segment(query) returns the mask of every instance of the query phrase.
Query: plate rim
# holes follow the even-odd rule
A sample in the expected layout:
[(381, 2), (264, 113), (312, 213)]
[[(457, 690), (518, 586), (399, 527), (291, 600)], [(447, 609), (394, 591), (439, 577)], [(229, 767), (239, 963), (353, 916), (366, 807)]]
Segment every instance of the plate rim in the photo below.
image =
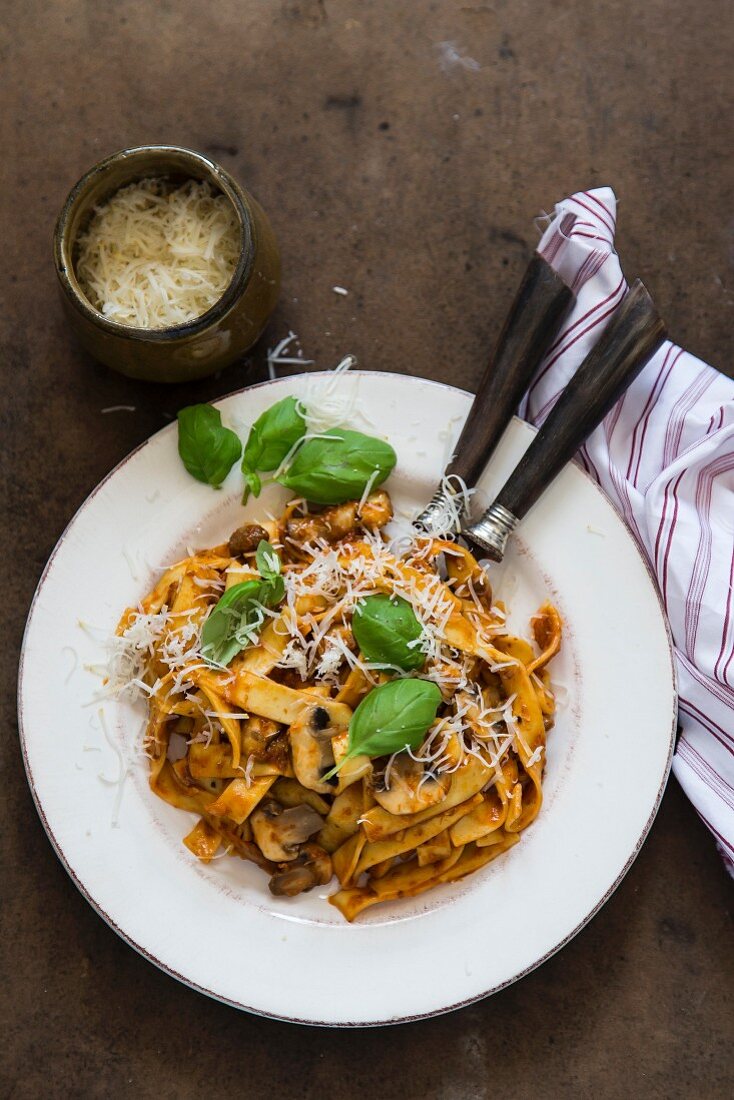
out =
[[(673, 710), (666, 762), (653, 806), (630, 855), (605, 893), (583, 919), (553, 947), (518, 973), (484, 991), (448, 1005), (425, 1012), (379, 1020), (354, 1022), (305, 1019), (266, 1011), (218, 993), (191, 980), (157, 957), (122, 929), (91, 895), (72, 867), (51, 828), (37, 792), (28, 756), (23, 703), (23, 680), (28, 636), (35, 609), (53, 563), (77, 518), (114, 475), (161, 434), (175, 430), (175, 420), (163, 426), (132, 449), (96, 484), (74, 512), (58, 538), (44, 566), (31, 599), (22, 636), (18, 667), (17, 694), (18, 732), (24, 769), (35, 807), (44, 830), (60, 863), (83, 898), (111, 929), (130, 947), (164, 973), (196, 992), (235, 1009), (280, 1022), (307, 1026), (351, 1029), (391, 1026), (437, 1017), (469, 1006), (498, 993), (534, 971), (574, 939), (598, 913), (616, 891), (638, 856), (656, 818), (670, 776), (678, 723), (678, 676), (673, 637), (661, 594), (649, 560), (635, 538), (618, 507), (576, 458), (571, 461), (617, 518), (625, 535), (647, 573), (658, 607), (667, 642), (671, 677)], [(393, 371), (367, 370), (350, 370), (352, 376), (406, 380), (457, 392), (473, 401), (476, 395), (451, 383)], [(247, 385), (220, 396), (210, 402), (214, 406), (245, 393), (291, 381), (296, 377), (333, 377), (333, 371), (325, 370), (285, 376)], [(534, 433), (538, 428), (514, 414), (513, 419)]]

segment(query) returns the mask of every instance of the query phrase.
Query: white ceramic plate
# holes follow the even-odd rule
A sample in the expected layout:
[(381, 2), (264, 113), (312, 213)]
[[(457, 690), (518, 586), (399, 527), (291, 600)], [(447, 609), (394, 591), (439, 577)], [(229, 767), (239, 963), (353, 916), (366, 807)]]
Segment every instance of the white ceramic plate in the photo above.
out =
[[(235, 1006), (282, 1019), (344, 1026), (396, 1022), (447, 1011), (496, 991), (536, 967), (572, 937), (609, 897), (636, 855), (660, 803), (670, 764), (676, 715), (674, 671), (666, 622), (644, 560), (613, 507), (578, 466), (569, 466), (523, 523), (495, 585), (511, 607), (513, 625), (526, 634), (530, 615), (547, 595), (558, 605), (565, 621), (564, 649), (551, 668), (563, 704), (549, 740), (544, 806), (538, 819), (509, 853), (461, 883), (369, 911), (351, 927), (316, 891), (294, 899), (274, 899), (260, 870), (233, 858), (198, 864), (180, 842), (194, 818), (160, 801), (147, 789), (145, 765), (137, 754), (144, 711), (125, 703), (104, 704), (111, 745), (105, 741), (93, 696), (100, 683), (86, 667), (104, 659), (100, 638), (113, 631), (122, 609), (142, 597), (163, 565), (179, 557), (186, 546), (219, 543), (242, 519), (240, 474), (236, 468), (219, 494), (189, 478), (178, 459), (176, 426), (165, 428), (120, 464), (91, 495), (62, 536), (41, 579), (29, 617), (21, 662), (19, 697), (21, 737), (29, 781), (47, 833), (74, 882), (103, 918), (135, 948), (175, 978)], [(345, 393), (356, 387), (359, 409), (392, 441), (399, 464), (388, 485), (398, 508), (416, 512), (435, 487), (470, 405), (470, 395), (445, 385), (399, 375), (359, 372), (341, 378)], [(303, 392), (303, 376), (246, 389), (217, 403), (226, 423), (244, 430), (266, 407), (291, 392)], [(480, 488), (495, 490), (532, 439), (532, 429), (516, 419), (510, 426)], [(287, 494), (273, 486), (246, 511), (276, 510)], [(130, 767), (123, 785), (106, 782), (118, 775), (120, 751)]]

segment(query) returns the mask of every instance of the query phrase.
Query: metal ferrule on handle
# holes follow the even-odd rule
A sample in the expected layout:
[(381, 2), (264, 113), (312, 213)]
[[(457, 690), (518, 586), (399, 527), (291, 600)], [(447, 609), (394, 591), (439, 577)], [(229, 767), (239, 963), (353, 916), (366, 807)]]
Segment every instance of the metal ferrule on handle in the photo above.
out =
[(510, 533), (628, 387), (666, 336), (664, 326), (650, 297), (639, 279), (628, 293), (598, 342), (577, 370), (529, 447), (491, 506), (476, 523), (464, 525), (461, 532), (496, 561), (502, 560)]
[(414, 523), (428, 532), (445, 529), (445, 518), (452, 510), (452, 499), (447, 488), (439, 487), (434, 494), (429, 503)]
[(504, 555), (508, 539), (510, 535), (519, 522), (519, 518), (496, 501), (488, 508), (479, 521), (469, 529), (472, 533), (469, 537), (485, 551), (493, 561), (501, 561)]

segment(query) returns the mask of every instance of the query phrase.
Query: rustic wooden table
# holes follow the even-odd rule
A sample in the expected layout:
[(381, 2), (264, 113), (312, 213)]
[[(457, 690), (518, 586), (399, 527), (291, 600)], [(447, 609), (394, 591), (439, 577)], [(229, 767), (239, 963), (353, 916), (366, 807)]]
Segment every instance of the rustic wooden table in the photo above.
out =
[[(731, 370), (734, 179), (730, 155), (731, 67), (730, 9), (726, 0), (604, 0), (399, 3), (395, 0), (118, 0), (5, 0), (0, 15), (3, 163), (2, 457), (6, 512), (0, 535), (9, 645), (4, 664), (1, 851), (3, 864), (0, 1094), (10, 1097), (287, 1097), (476, 1098), (488, 1096), (717, 1097), (732, 1094), (732, 950), (726, 908), (730, 886), (706, 831), (672, 780), (650, 838), (620, 889), (578, 939), (517, 986), (453, 1015), (394, 1029), (352, 1032), (306, 1029), (237, 1014), (186, 989), (145, 962), (100, 921), (69, 881), (45, 837), (26, 786), (15, 731), (15, 671), (25, 615), (43, 564), (67, 521), (99, 479), (131, 449), (193, 400), (205, 400), (264, 377), (264, 348), (294, 329), (307, 355), (326, 368), (351, 350), (365, 367), (429, 376), (472, 388), (535, 240), (532, 216), (576, 188), (610, 183), (620, 198), (618, 243), (628, 272), (642, 275), (653, 291), (675, 339), (722, 369)], [(204, 384), (172, 389), (132, 384), (91, 363), (71, 341), (57, 304), (50, 250), (52, 226), (67, 189), (88, 165), (121, 146), (159, 140), (187, 144), (211, 154), (250, 186), (270, 212), (285, 257), (282, 300), (265, 338), (247, 362)], [(103, 407), (133, 404), (136, 412), (101, 415)]]

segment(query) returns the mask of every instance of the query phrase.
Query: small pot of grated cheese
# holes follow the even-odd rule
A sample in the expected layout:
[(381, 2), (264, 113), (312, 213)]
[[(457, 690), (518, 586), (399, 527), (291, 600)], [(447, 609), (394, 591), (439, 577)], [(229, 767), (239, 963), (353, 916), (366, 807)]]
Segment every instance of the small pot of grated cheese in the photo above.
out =
[(203, 155), (181, 147), (153, 145), (119, 151), (96, 165), (72, 188), (59, 217), (54, 234), (54, 258), (66, 314), (86, 350), (110, 367), (132, 377), (161, 382), (180, 382), (207, 376), (239, 359), (259, 337), (276, 304), (280, 280), (279, 252), (270, 224), (260, 205), (224, 169)]

